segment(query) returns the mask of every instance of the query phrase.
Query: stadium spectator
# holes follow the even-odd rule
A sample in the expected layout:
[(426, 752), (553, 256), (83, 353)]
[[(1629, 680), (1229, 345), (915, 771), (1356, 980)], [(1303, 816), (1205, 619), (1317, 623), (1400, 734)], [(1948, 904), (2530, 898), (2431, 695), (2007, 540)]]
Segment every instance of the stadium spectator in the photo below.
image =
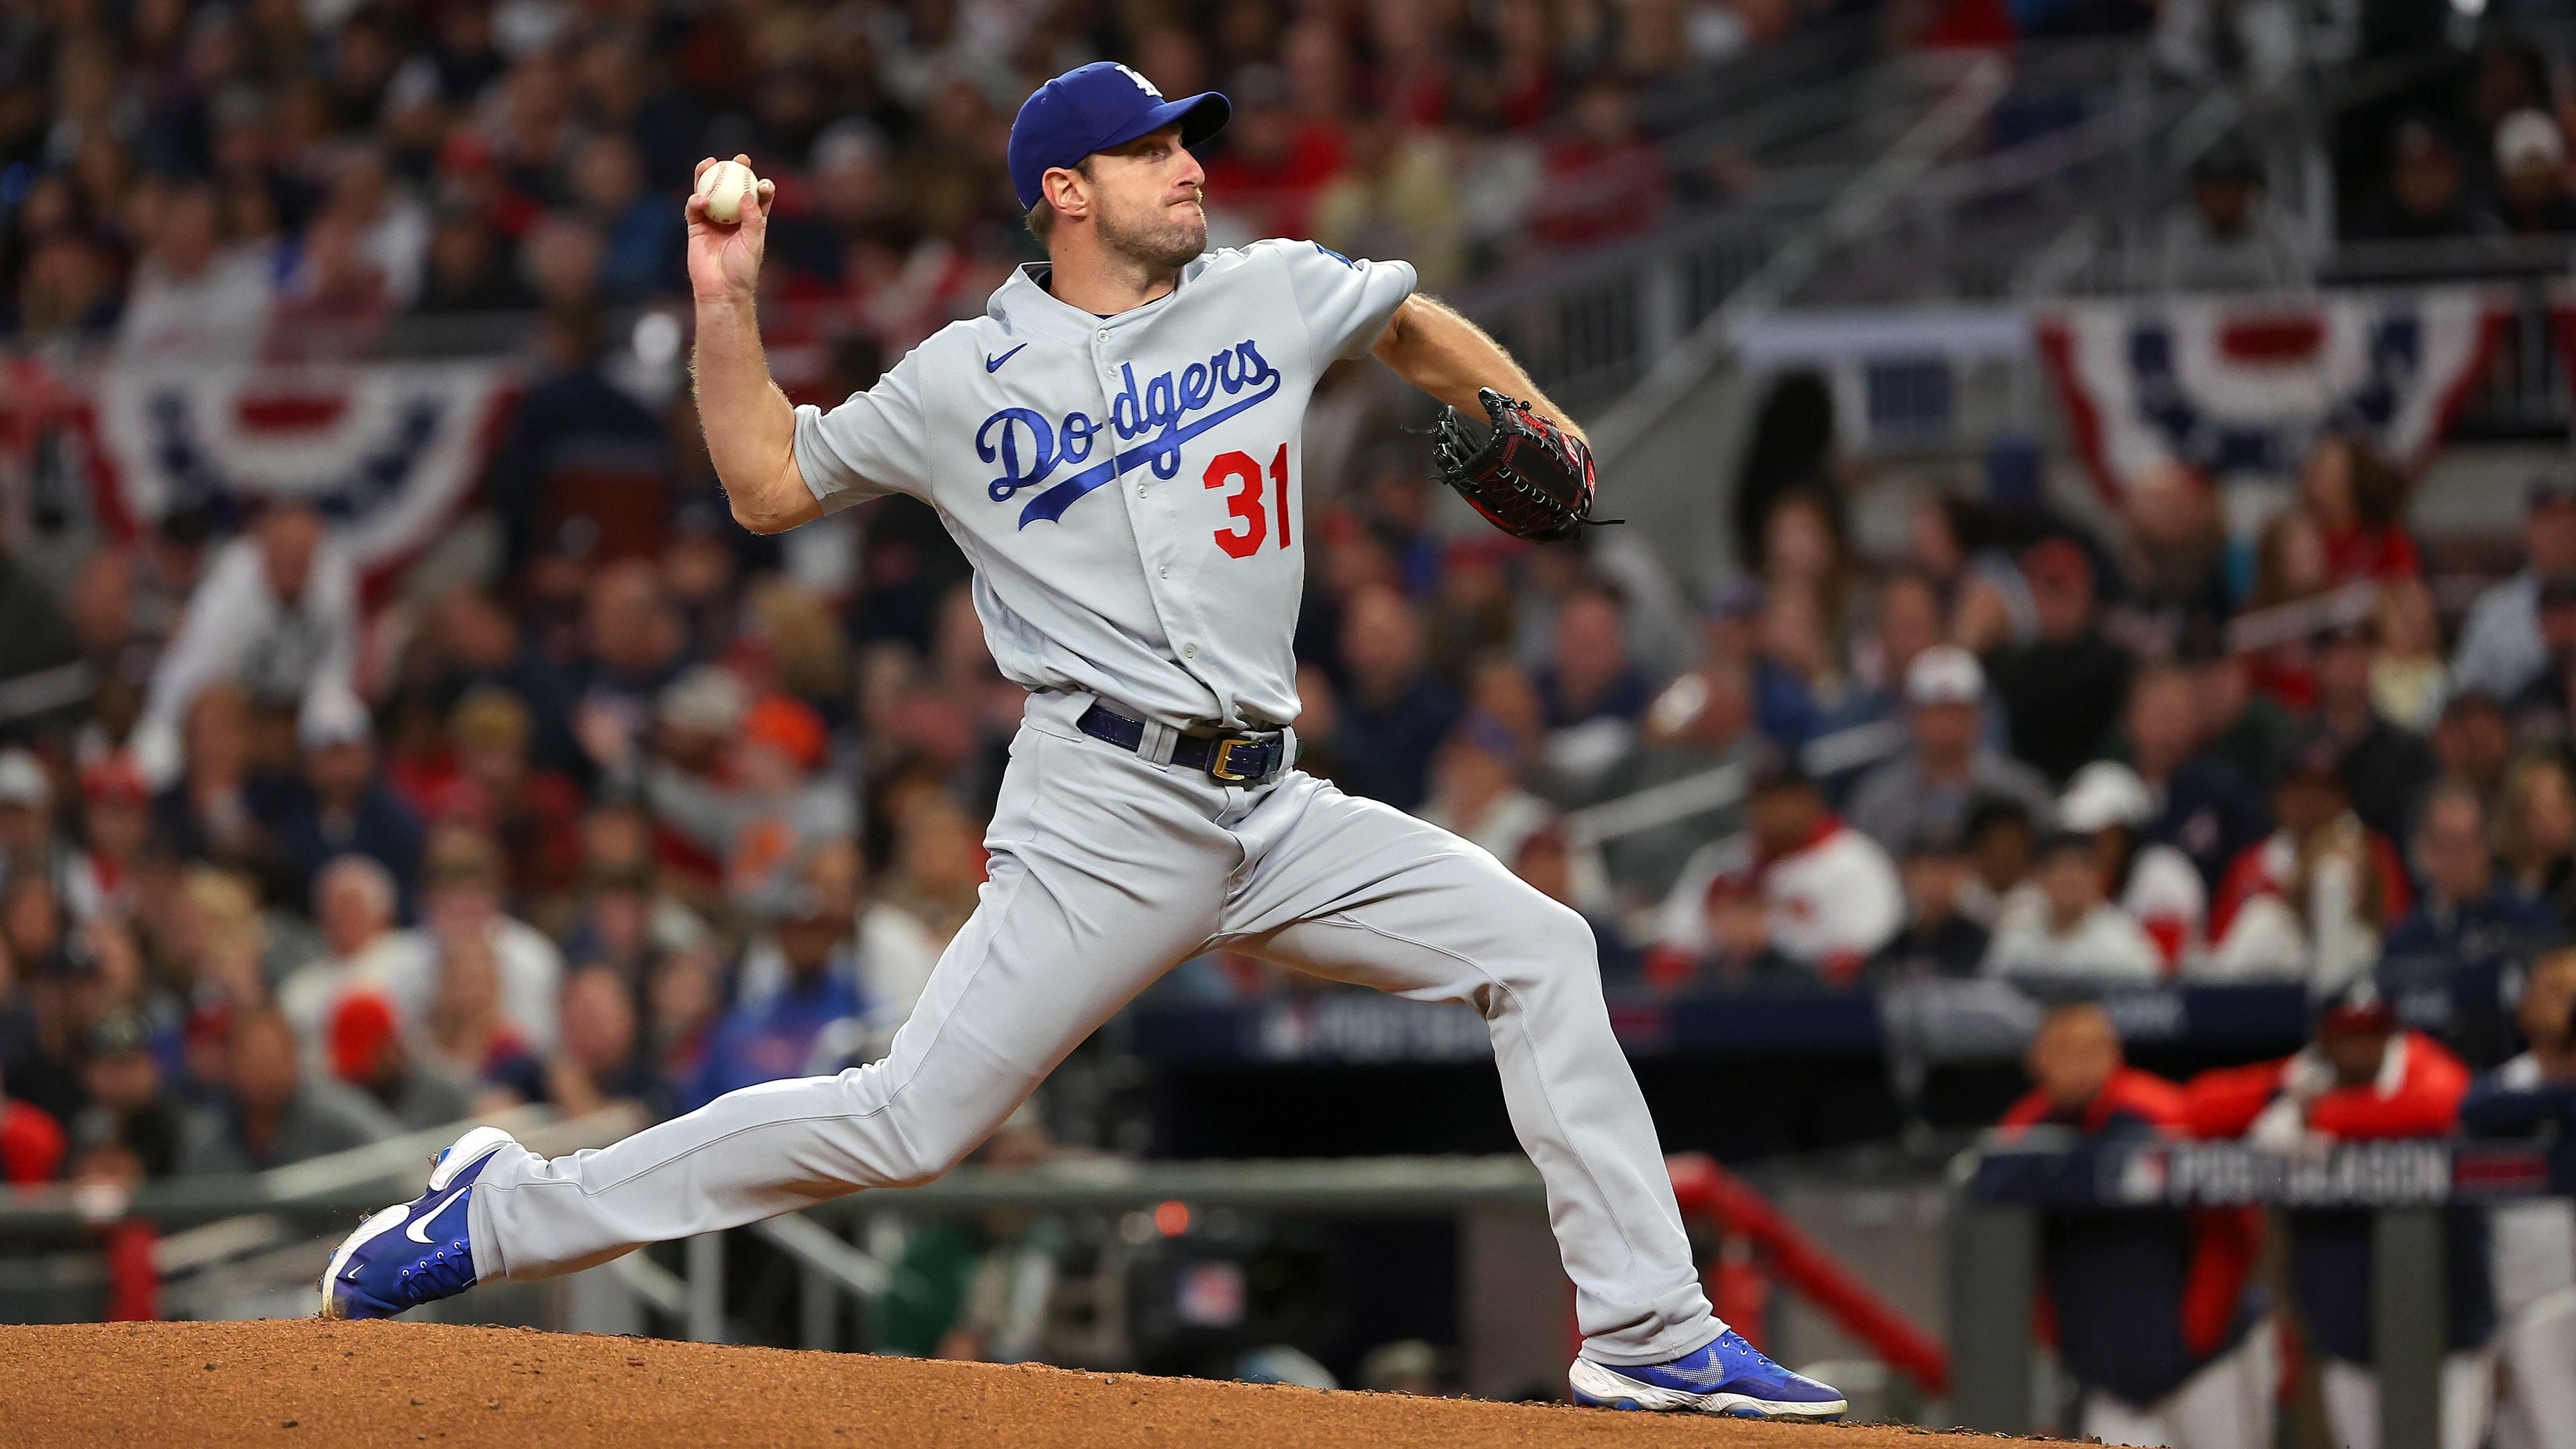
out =
[(2180, 851), (2192, 864), (2208, 887), (2214, 888), (2237, 853), (2264, 834), (2267, 822), (2258, 795), (2226, 760), (2202, 749), (2203, 725), (2196, 673), (2185, 665), (2161, 664), (2143, 667), (2135, 679), (2123, 718), (2129, 762), (2154, 806), (2154, 815), (2139, 828), (2145, 838)]
[[(2261, 1449), (2273, 1442), (2277, 1348), (2252, 1280), (2261, 1234), (2261, 1216), (2253, 1209), (2223, 1208), (2171, 1213), (2123, 1211), (2049, 1214), (2043, 1232), (2044, 1312), (2059, 1358), (2083, 1390), (2077, 1431), (2103, 1443), (2179, 1445), (2187, 1449)], [(2072, 1130), (2093, 1141), (2187, 1136), (2186, 1096), (2170, 1082), (2128, 1066), (2111, 1016), (2095, 1003), (2053, 1007), (2042, 1019), (2024, 1062), (2035, 1087), (2001, 1119), (2002, 1132), (2015, 1137), (2041, 1125)]]
[[(1633, 798), (1729, 766), (1751, 772), (1762, 746), (1752, 727), (1751, 679), (1740, 658), (1714, 654), (1701, 666), (1676, 678), (1646, 711), (1637, 746), (1600, 781), (1597, 793), (1604, 799)], [(1694, 852), (1743, 828), (1741, 799), (1728, 799), (1655, 826), (1621, 832), (1601, 844), (1605, 865), (1622, 896), (1636, 902), (1659, 901)]]
[[(2433, 1038), (2399, 1028), (2394, 1011), (2365, 985), (2325, 998), (2309, 1046), (2283, 1061), (2205, 1072), (2186, 1087), (2185, 1108), (2191, 1130), (2202, 1137), (2243, 1138), (2254, 1145), (2287, 1151), (2310, 1143), (2438, 1137), (2454, 1131), (2470, 1072)], [(2312, 1342), (2324, 1357), (2323, 1395), (2330, 1432), (2338, 1444), (2377, 1447), (2379, 1385), (2373, 1370), (2371, 1223), (2367, 1209), (2289, 1211), (2289, 1277)], [(2448, 1354), (2441, 1371), (2442, 1449), (2473, 1449), (2484, 1440), (2492, 1404), (2491, 1357), (2485, 1349), (2495, 1325), (2484, 1216), (2477, 1208), (2453, 1208), (2444, 1213), (2448, 1238)]]
[(2106, 892), (2152, 939), (2168, 972), (2206, 949), (2207, 890), (2191, 862), (2174, 848), (2146, 837), (2155, 808), (2144, 782), (2128, 766), (2112, 761), (2098, 761), (2078, 771), (2057, 806), (2059, 828), (2091, 838)]
[(397, 980), (401, 963), (418, 945), (396, 929), (398, 879), (377, 859), (352, 854), (335, 859), (317, 873), (312, 890), (312, 914), (320, 932), (322, 953), (291, 971), (277, 986), (276, 1001), (309, 1050), (319, 1055), (327, 1023), (341, 999), (352, 992), (388, 989)]
[(686, 1111), (737, 1088), (806, 1073), (828, 1027), (864, 1016), (868, 1008), (854, 979), (857, 970), (844, 954), (852, 906), (847, 894), (814, 881), (810, 870), (803, 891), (785, 901), (774, 928), (775, 988), (749, 993), (715, 1025), (699, 1070), (676, 1104)]
[(2041, 837), (2027, 807), (2009, 799), (1991, 796), (1971, 803), (1962, 840), (1972, 872), (1960, 899), (1962, 912), (1990, 930), (2006, 904), (2034, 889), (2028, 882)]
[(2436, 762), (2423, 739), (2385, 719), (2374, 706), (2372, 685), (2375, 650), (2368, 626), (2358, 625), (2332, 633), (2315, 651), (2315, 736), (2333, 747), (2355, 813), (2371, 829), (2394, 839), (2404, 836), (2412, 803), (2436, 773)]
[(244, 358), (255, 352), (265, 335), (274, 294), (266, 258), (256, 253), (224, 248), (215, 190), (204, 180), (190, 179), (151, 186), (136, 200), (149, 216), (149, 247), (135, 271), (118, 331), (118, 349), (126, 358), (198, 363)]
[[(472, 956), (472, 972), (488, 967), (494, 974), (489, 1023), (481, 1019), (485, 1008), (479, 979), (468, 983), (465, 1007), (455, 1014), (460, 1042), (480, 1031), (489, 1036), (504, 1028), (530, 1051), (550, 1051), (557, 1038), (558, 997), (563, 968), (560, 950), (542, 931), (504, 911), (504, 882), (500, 857), (489, 837), (453, 823), (434, 832), (425, 859), (420, 933), (407, 933), (379, 980), (407, 1027), (417, 1030), (431, 1023), (435, 1009), (448, 996), (451, 965), (458, 956)], [(475, 1038), (464, 1059), (473, 1062), (481, 1039)]]
[(1340, 638), (1342, 660), (1348, 673), (1337, 703), (1334, 755), (1339, 765), (1336, 781), (1347, 793), (1381, 800), (1402, 810), (1416, 807), (1427, 793), (1433, 756), (1462, 710), (1457, 694), (1425, 669), (1421, 625), (1413, 606), (1391, 587), (1370, 584), (1345, 600)]
[(470, 1110), (469, 1093), (457, 1081), (416, 1061), (400, 1035), (392, 1006), (383, 996), (370, 990), (343, 994), (332, 1008), (326, 1029), (328, 1069), (337, 1080), (362, 1091), (406, 1130), (424, 1130), (463, 1119)]
[(2016, 754), (2052, 782), (2064, 782), (2079, 765), (2103, 752), (2124, 706), (2132, 663), (2128, 655), (2100, 632), (2093, 565), (2082, 549), (2063, 539), (2049, 539), (2032, 546), (2021, 559), (2035, 622), (2035, 636), (2027, 643), (2006, 643), (1986, 657), (1986, 670), (2002, 703), (2007, 732)]
[(469, 1099), (476, 1110), (486, 1111), (542, 1098), (543, 1065), (537, 1049), (505, 1012), (504, 978), (498, 953), (489, 937), (466, 930), (436, 940), (434, 993), (421, 1017), (420, 1040), (432, 1069), (470, 1084)]
[(1561, 778), (1590, 784), (1624, 753), (1634, 741), (1634, 725), (1654, 696), (1652, 684), (1630, 659), (1622, 601), (1607, 588), (1586, 586), (1567, 593), (1556, 610), (1549, 662), (1534, 679), (1549, 734), (1547, 760)]
[(2158, 946), (2133, 915), (2104, 897), (2104, 872), (2094, 841), (2083, 835), (2060, 833), (2047, 838), (2040, 849), (2033, 878), (2038, 891), (2010, 902), (1999, 913), (1983, 969), (1989, 975), (2007, 978), (2069, 979), (2108, 984), (2149, 984), (2161, 978), (2166, 967)]
[(2439, 777), (2468, 784), (2490, 806), (2499, 799), (2515, 746), (2515, 731), (2505, 709), (2492, 697), (2477, 691), (2455, 695), (2445, 705), (2428, 740)]
[(2383, 925), (2400, 917), (2412, 906), (2412, 891), (2393, 846), (2354, 814), (2332, 742), (2314, 737), (2292, 751), (2279, 770), (2272, 797), (2277, 830), (2238, 854), (2223, 880), (2210, 916), (2214, 949), (2191, 973), (2218, 980), (2281, 976), (2307, 979), (2320, 989), (2339, 989), (2376, 964)]
[(2460, 628), (2452, 670), (2457, 689), (2481, 691), (2498, 700), (2510, 700), (2550, 665), (2549, 651), (2541, 636), (2539, 615), (2541, 581), (2576, 574), (2576, 476), (2553, 472), (2535, 476), (2527, 486), (2521, 569), (2482, 591)]
[(569, 1115), (582, 1115), (618, 1101), (649, 1101), (666, 1110), (670, 1104), (652, 1080), (640, 1050), (638, 1017), (632, 991), (614, 970), (600, 965), (578, 969), (566, 982), (563, 1004), (563, 1048), (546, 1064), (546, 1099)]
[(218, 1100), (189, 1119), (177, 1151), (175, 1170), (182, 1175), (249, 1172), (288, 1164), (364, 1145), (398, 1134), (398, 1124), (361, 1094), (331, 1079), (309, 1075), (290, 1024), (275, 1010), (252, 1007), (234, 1021), (223, 1051)]
[(2191, 470), (2175, 464), (2146, 471), (2131, 487), (2124, 512), (2126, 547), (2117, 557), (2117, 571), (2127, 584), (2126, 596), (2105, 603), (2105, 632), (2142, 660), (2172, 659), (2187, 636), (2212, 634), (2233, 611), (2226, 573), (2228, 542), (2219, 491)]
[(2496, 223), (2472, 201), (2459, 154), (2431, 120), (2418, 116), (2402, 121), (2392, 134), (2386, 194), (2373, 199), (2357, 231), (2366, 240), (2404, 242), (2437, 241), (2473, 237), (2493, 231)]
[(792, 888), (795, 863), (824, 840), (847, 835), (854, 825), (848, 793), (818, 775), (829, 743), (825, 725), (808, 705), (780, 694), (751, 705), (727, 754), (725, 777), (734, 783), (729, 790), (713, 790), (687, 774), (658, 765), (647, 773), (649, 797), (657, 813), (674, 828), (691, 836), (722, 863), (730, 898), (745, 909), (763, 912)]
[(2546, 111), (2535, 108), (2516, 111), (2503, 117), (2494, 128), (2494, 157), (2499, 189), (2497, 219), (2503, 229), (2517, 236), (2554, 236), (2576, 233), (2576, 196), (2570, 196), (2566, 180), (2567, 144), (2558, 119)]
[(2238, 780), (2259, 784), (2271, 781), (2276, 766), (2303, 730), (2299, 719), (2273, 694), (2255, 688), (2253, 663), (2244, 656), (2220, 652), (2200, 655), (2190, 670), (2200, 710), (2200, 734), (2207, 754), (2230, 769)]
[(139, 772), (121, 754), (96, 760), (81, 770), (81, 848), (62, 874), (66, 906), (83, 922), (102, 918), (129, 919), (137, 909), (138, 875), (144, 853), (153, 840), (149, 792)]
[(5, 1094), (5, 1079), (0, 1079), (0, 1180), (17, 1187), (49, 1182), (57, 1176), (67, 1151), (67, 1139), (61, 1125), (41, 1109)]
[(2576, 575), (2544, 578), (2537, 593), (2537, 611), (2545, 658), (2541, 668), (2509, 702), (2510, 728), (2514, 734), (2570, 737), (2570, 725), (2576, 722)]
[(416, 815), (380, 780), (374, 743), (373, 724), (362, 702), (346, 691), (326, 690), (308, 695), (299, 713), (295, 736), (304, 753), (301, 787), (290, 792), (274, 826), (278, 844), (295, 874), (296, 896), (306, 896), (323, 865), (338, 857), (354, 853), (375, 860), (397, 881), (416, 878), (424, 835)]
[(1954, 836), (1927, 829), (1910, 841), (1898, 864), (1907, 904), (1904, 925), (1871, 962), (1871, 979), (1881, 983), (1924, 978), (1963, 978), (1975, 975), (1985, 959), (1992, 938), (1989, 930), (1964, 912), (1973, 869)]
[(1803, 587), (1765, 588), (1761, 597), (1755, 679), (1758, 721), (1765, 736), (1780, 749), (1797, 750), (1874, 716), (1877, 703), (1851, 674), (1834, 631), (1836, 622), (1821, 605), (1816, 591)]
[(0, 888), (22, 878), (56, 882), (65, 864), (63, 844), (57, 839), (54, 823), (53, 783), (43, 764), (29, 750), (0, 748)]
[(2024, 804), (2036, 822), (2048, 822), (2054, 813), (2051, 793), (2044, 778), (1987, 743), (1983, 671), (1968, 650), (1940, 643), (1915, 654), (1903, 676), (1910, 748), (1866, 773), (1852, 791), (1846, 812), (1850, 823), (1893, 851), (1926, 833), (1955, 835), (1963, 825), (1970, 799), (1981, 796), (2009, 798)]
[(122, 1012), (103, 1019), (90, 1031), (80, 1075), (85, 1104), (69, 1123), (69, 1136), (76, 1158), (86, 1158), (106, 1147), (127, 1155), (143, 1180), (169, 1176), (177, 1165), (186, 1125), (168, 1089), (150, 1023), (137, 1014)]
[(2281, 291), (2307, 286), (2313, 271), (2308, 248), (2268, 198), (2263, 166), (2243, 137), (2231, 134), (2211, 145), (2190, 167), (2189, 200), (2166, 219), (2156, 281), (2166, 291)]
[(1310, 214), (1311, 233), (1319, 243), (1350, 256), (1402, 256), (1413, 260), (1423, 286), (1436, 289), (1456, 280), (1463, 268), (1461, 222), (1450, 153), (1437, 133), (1408, 126), (1402, 117), (1382, 111), (1362, 118), (1350, 131), (1350, 150), (1343, 166), (1317, 193)]
[(2497, 1004), (2507, 995), (2506, 981), (2536, 949), (2554, 939), (2560, 928), (2549, 912), (2497, 878), (2485, 812), (2473, 790), (2461, 783), (2444, 782), (2433, 787), (2422, 806), (2412, 842), (2414, 862), (2422, 890), (2413, 909), (2389, 927), (2382, 945), (2379, 977), (2385, 989), (2446, 991), (2456, 1004), (2446, 1032), (2451, 1045), (2475, 1065), (2490, 1065), (2505, 1057), (2507, 1032)]
[(353, 567), (315, 509), (290, 502), (269, 506), (250, 532), (218, 549), (155, 670), (133, 748), (148, 778), (164, 783), (178, 776), (182, 764), (179, 729), (199, 695), (213, 685), (234, 685), (258, 702), (293, 708), (313, 692), (348, 688), (358, 625), (357, 583)]
[(2564, 758), (2537, 753), (2520, 759), (2509, 769), (2498, 815), (2496, 858), (2506, 886), (2541, 906), (2564, 928), (2576, 928), (2576, 783)]
[[(2499, 1321), (2497, 1347), (2504, 1365), (2496, 1421), (2497, 1443), (2563, 1449), (2576, 1444), (2576, 1209), (2560, 1198), (2501, 1204), (2491, 1214), (2493, 1292)], [(2474, 1082), (2460, 1109), (2461, 1126), (2468, 1134), (2519, 1140), (2576, 1132), (2576, 951), (2562, 945), (2533, 960), (2514, 1017), (2529, 1049)]]
[(2384, 584), (2371, 620), (2372, 637), (2377, 649), (2371, 664), (2370, 685), (2373, 708), (2392, 725), (2420, 736), (2432, 730), (2450, 693), (2450, 671), (2442, 656), (2440, 630), (2431, 593), (2419, 578)]
[(521, 401), (485, 475), (483, 491), (504, 524), (507, 567), (515, 574), (544, 552), (595, 566), (657, 556), (665, 546), (672, 509), (670, 443), (662, 423), (630, 394), (608, 382), (601, 372), (603, 319), (587, 307), (561, 307), (547, 313), (539, 338), (546, 371)]
[(1762, 900), (1768, 945), (1830, 985), (1853, 985), (1862, 966), (1901, 928), (1906, 904), (1901, 881), (1885, 849), (1833, 816), (1816, 781), (1789, 765), (1774, 762), (1757, 774), (1747, 801), (1747, 831), (1703, 849), (1686, 865), (1658, 915), (1658, 947), (1695, 960), (1709, 950), (1711, 896), (1748, 890)]
[[(1435, 761), (1432, 794), (1419, 813), (1509, 863), (1519, 860), (1523, 846), (1538, 834), (1559, 829), (1558, 811), (1520, 786), (1519, 743), (1509, 730), (1490, 714), (1470, 712), (1443, 745)], [(1608, 886), (1599, 859), (1590, 852), (1577, 852), (1573, 865), (1578, 908), (1595, 914), (1608, 905)]]
[(2330, 432), (2312, 444), (2300, 469), (2300, 506), (2316, 526), (2324, 549), (2328, 576), (2334, 583), (2412, 578), (2421, 574), (2421, 557), (2401, 518), (2408, 491), (2407, 479), (2364, 438), (2347, 432)]

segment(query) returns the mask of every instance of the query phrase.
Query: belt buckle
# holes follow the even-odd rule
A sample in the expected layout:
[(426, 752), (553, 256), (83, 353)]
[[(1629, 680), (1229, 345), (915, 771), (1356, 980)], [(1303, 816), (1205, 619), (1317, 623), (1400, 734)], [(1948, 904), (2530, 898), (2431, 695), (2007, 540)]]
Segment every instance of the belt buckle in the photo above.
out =
[(1221, 783), (1236, 784), (1249, 782), (1259, 777), (1232, 771), (1230, 757), (1237, 746), (1254, 744), (1259, 742), (1244, 736), (1229, 735), (1217, 739), (1214, 752), (1206, 767), (1206, 774)]

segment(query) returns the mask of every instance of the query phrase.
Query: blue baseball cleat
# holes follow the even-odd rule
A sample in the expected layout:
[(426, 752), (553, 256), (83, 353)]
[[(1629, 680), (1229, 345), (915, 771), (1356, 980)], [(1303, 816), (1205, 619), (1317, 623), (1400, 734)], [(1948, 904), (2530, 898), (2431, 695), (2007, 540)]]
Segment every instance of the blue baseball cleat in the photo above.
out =
[(320, 1282), (322, 1318), (371, 1319), (394, 1316), (418, 1305), (460, 1294), (478, 1281), (470, 1247), (466, 1198), (496, 1151), (518, 1145), (504, 1129), (486, 1126), (470, 1130), (435, 1159), (426, 1192), (412, 1203), (390, 1207), (371, 1216), (338, 1245)]
[(1712, 1413), (1734, 1417), (1821, 1420), (1839, 1417), (1848, 1405), (1833, 1387), (1782, 1368), (1730, 1329), (1701, 1349), (1673, 1360), (1651, 1365), (1606, 1365), (1578, 1357), (1568, 1375), (1576, 1404), (1630, 1410)]

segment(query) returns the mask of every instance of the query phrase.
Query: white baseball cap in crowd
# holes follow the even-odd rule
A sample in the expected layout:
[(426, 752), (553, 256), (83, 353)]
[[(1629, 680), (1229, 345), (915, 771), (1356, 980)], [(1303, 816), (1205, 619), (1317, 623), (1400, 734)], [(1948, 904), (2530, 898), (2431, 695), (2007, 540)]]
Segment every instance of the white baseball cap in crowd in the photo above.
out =
[(373, 722), (364, 703), (345, 687), (326, 685), (309, 693), (299, 711), (297, 730), (298, 745), (305, 750), (316, 750), (336, 745), (368, 743), (373, 737)]
[(2566, 141), (2558, 120), (2538, 108), (2527, 108), (2507, 114), (2497, 124), (2494, 136), (2495, 159), (2499, 172), (2510, 173), (2522, 170), (2554, 167), (2563, 164), (2567, 154)]
[(1976, 703), (1982, 698), (1985, 682), (1983, 671), (1975, 657), (1961, 646), (1943, 644), (1922, 650), (1908, 666), (1905, 679), (1906, 700), (1913, 705)]
[(2096, 761), (2076, 771), (2058, 805), (2058, 825), (2063, 830), (2087, 834), (2117, 825), (2135, 829), (2154, 817), (2154, 802), (2144, 782), (2130, 766), (2114, 761)]
[(45, 771), (33, 754), (23, 749), (13, 748), (0, 751), (0, 804), (44, 808), (51, 802), (51, 785)]

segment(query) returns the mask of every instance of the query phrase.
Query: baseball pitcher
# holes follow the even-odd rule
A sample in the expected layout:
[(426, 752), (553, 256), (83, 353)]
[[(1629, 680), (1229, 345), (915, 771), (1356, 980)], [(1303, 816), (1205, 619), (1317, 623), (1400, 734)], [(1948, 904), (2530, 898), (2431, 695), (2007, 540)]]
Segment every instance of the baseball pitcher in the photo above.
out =
[(769, 376), (753, 311), (771, 188), (720, 224), (696, 196), (687, 207), (698, 399), (708, 445), (740, 523), (773, 533), (893, 491), (931, 504), (975, 567), (973, 598), (1001, 670), (1031, 691), (989, 831), (990, 880), (883, 1061), (836, 1075), (753, 1086), (602, 1149), (545, 1161), (494, 1128), (475, 1128), (438, 1159), (426, 1195), (373, 1216), (338, 1248), (320, 1285), (326, 1316), (387, 1316), (489, 1280), (542, 1278), (599, 1264), (647, 1243), (730, 1228), (865, 1188), (923, 1183), (960, 1161), (1087, 1035), (1174, 963), (1219, 946), (1419, 1000), (1469, 1003), (1487, 1020), (1515, 1132), (1541, 1173), (1585, 1340), (1570, 1381), (1581, 1403), (1819, 1419), (1844, 1410), (1836, 1390), (1780, 1369), (1713, 1316), (1690, 1255), (1649, 1113), (1610, 1028), (1588, 926), (1459, 837), (1295, 770), (1293, 636), (1303, 579), (1302, 418), (1316, 381), (1335, 361), (1372, 355), (1451, 408), (1433, 454), (1445, 478), (1499, 526), (1533, 539), (1569, 537), (1589, 520), (1593, 465), (1582, 437), (1496, 342), (1415, 289), (1414, 270), (1283, 239), (1208, 251), (1202, 169), (1189, 150), (1225, 124), (1230, 105), (1214, 92), (1171, 102), (1126, 66), (1098, 62), (1049, 80), (1019, 110), (1008, 145), (1012, 183), (1050, 260), (1018, 269), (976, 318), (950, 325), (836, 408), (791, 407)]

